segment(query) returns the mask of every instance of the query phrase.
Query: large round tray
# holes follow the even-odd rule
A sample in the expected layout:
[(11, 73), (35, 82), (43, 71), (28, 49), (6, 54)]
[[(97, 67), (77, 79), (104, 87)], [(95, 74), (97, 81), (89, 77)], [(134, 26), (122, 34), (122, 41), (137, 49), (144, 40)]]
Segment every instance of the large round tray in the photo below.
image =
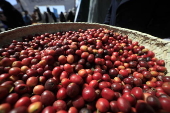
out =
[(163, 40), (157, 37), (152, 36), (148, 34), (143, 33), (138, 31), (122, 28), (108, 25), (95, 23), (71, 23), (65, 22), (67, 23), (55, 23), (47, 24), (47, 23), (31, 25), (27, 26), (21, 27), (0, 33), (0, 46), (10, 43), (13, 40), (21, 40), (21, 37), (29, 35), (31, 35), (39, 33), (53, 33), (59, 31), (70, 31), (74, 30), (75, 31), (79, 29), (86, 29), (95, 28), (95, 29), (103, 27), (101, 28), (104, 28), (111, 29), (122, 34), (123, 35), (128, 35), (128, 37), (134, 41), (138, 41), (140, 45), (142, 45), (151, 50), (154, 52), (155, 52), (156, 56), (158, 59), (162, 59), (166, 61), (166, 65), (165, 65), (168, 71), (167, 76), (170, 76), (170, 42)]

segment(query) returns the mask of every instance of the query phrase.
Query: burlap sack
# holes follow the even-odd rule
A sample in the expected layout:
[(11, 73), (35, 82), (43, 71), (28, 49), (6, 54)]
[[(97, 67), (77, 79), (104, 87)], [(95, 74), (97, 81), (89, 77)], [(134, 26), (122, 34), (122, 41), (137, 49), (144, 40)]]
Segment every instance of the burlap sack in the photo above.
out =
[(151, 36), (151, 35), (140, 32), (133, 30), (123, 28), (112, 26), (102, 24), (94, 23), (81, 23), (83, 22), (77, 23), (71, 23), (65, 22), (67, 23), (53, 23), (49, 24), (45, 23), (32, 25), (21, 27), (7, 31), (0, 33), (0, 46), (10, 43), (13, 40), (21, 40), (21, 37), (26, 36), (32, 34), (32, 35), (35, 34), (40, 33), (38, 34), (45, 33), (53, 33), (59, 31), (70, 31), (74, 30), (75, 31), (79, 29), (84, 29), (96, 28), (94, 29), (100, 28), (104, 28), (111, 29), (123, 35), (128, 35), (128, 37), (134, 41), (138, 41), (140, 45), (142, 45), (151, 50), (155, 53), (157, 58), (160, 59), (162, 59), (166, 61), (166, 67), (168, 70), (167, 76), (170, 76), (170, 42), (168, 41), (163, 40), (157, 37)]

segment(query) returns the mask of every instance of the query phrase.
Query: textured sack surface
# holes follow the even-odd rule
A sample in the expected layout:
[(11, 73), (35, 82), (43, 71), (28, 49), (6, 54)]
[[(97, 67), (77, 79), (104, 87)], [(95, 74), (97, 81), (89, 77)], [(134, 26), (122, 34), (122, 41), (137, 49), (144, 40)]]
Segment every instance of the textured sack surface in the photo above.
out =
[(140, 32), (133, 30), (123, 28), (112, 26), (102, 24), (94, 23), (70, 23), (66, 22), (68, 23), (54, 23), (48, 24), (44, 23), (42, 24), (38, 24), (27, 26), (21, 27), (7, 31), (0, 33), (0, 46), (10, 43), (11, 43), (12, 40), (22, 40), (20, 39), (24, 36), (37, 34), (49, 33), (53, 33), (59, 31), (75, 31), (79, 29), (87, 29), (96, 28), (94, 29), (100, 28), (104, 28), (111, 29), (123, 35), (128, 35), (128, 37), (134, 41), (138, 41), (140, 45), (142, 45), (151, 50), (156, 54), (156, 58), (165, 60), (166, 64), (165, 66), (168, 70), (167, 76), (170, 76), (170, 42), (168, 41), (163, 40), (157, 37), (151, 36), (151, 35)]

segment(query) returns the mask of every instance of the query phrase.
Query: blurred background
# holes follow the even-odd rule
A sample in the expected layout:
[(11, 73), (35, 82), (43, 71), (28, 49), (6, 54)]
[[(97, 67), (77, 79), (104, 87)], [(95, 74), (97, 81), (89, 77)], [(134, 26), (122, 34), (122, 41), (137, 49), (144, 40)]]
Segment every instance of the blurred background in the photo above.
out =
[[(24, 25), (36, 24), (41, 23), (45, 23), (64, 22), (82, 22), (99, 23), (103, 23), (109, 7), (111, 0), (61, 0), (0, 0), (0, 4), (5, 4), (7, 5), (3, 7), (11, 7), (9, 9), (0, 7), (0, 30), (3, 31), (11, 29), (12, 29), (16, 27), (24, 26), (21, 23), (17, 25), (11, 25), (17, 21), (21, 21), (18, 16), (20, 15), (17, 13), (21, 13), (22, 17), (23, 17)], [(12, 13), (13, 9), (18, 10)], [(4, 2), (8, 2), (10, 4), (8, 4)], [(13, 20), (11, 19), (9, 18), (13, 18)], [(11, 4), (11, 6), (8, 5)], [(11, 23), (8, 22), (11, 21)]]
[(170, 6), (169, 8), (170, 3), (166, 0), (162, 2), (158, 0), (0, 0), (0, 31), (4, 31), (18, 27), (34, 24), (45, 23), (68, 22), (78, 22), (99, 23), (106, 24), (121, 27), (139, 31), (153, 35), (162, 38), (170, 38), (170, 28), (169, 30), (170, 22)]
[[(7, 4), (4, 2), (7, 2), (11, 4), (13, 6), (9, 6), (12, 7), (20, 13), (21, 13), (25, 22), (25, 25), (28, 25), (38, 23), (45, 23), (62, 22), (66, 22), (68, 21), (73, 22), (75, 18), (76, 10), (81, 1), (82, 0), (0, 0), (0, 4)], [(5, 13), (5, 9), (2, 9), (2, 7), (0, 7), (0, 17), (2, 18), (0, 22), (0, 27), (2, 32), (3, 31), (17, 27), (19, 27), (20, 26), (16, 26), (12, 27), (12, 26), (6, 24), (5, 20), (7, 20), (7, 16), (3, 13)], [(15, 18), (14, 17), (14, 14), (12, 17), (12, 12), (8, 11), (10, 14), (11, 12), (11, 17)], [(30, 21), (32, 22), (27, 22)], [(7, 7), (6, 5), (5, 7)], [(9, 9), (11, 9), (10, 7)]]

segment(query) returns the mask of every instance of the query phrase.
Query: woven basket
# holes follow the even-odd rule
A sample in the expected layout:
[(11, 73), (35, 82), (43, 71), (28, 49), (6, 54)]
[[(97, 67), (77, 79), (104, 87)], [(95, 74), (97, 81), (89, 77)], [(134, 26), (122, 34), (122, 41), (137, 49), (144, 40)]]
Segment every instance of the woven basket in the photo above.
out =
[(151, 50), (155, 53), (157, 58), (165, 60), (166, 64), (167, 65), (165, 65), (168, 70), (167, 76), (170, 76), (170, 42), (168, 41), (163, 40), (159, 38), (137, 31), (123, 28), (112, 26), (102, 24), (94, 23), (71, 23), (65, 22), (67, 23), (55, 23), (47, 24), (47, 23), (31, 25), (27, 26), (21, 27), (0, 33), (0, 46), (10, 43), (13, 40), (21, 40), (21, 37), (29, 35), (37, 34), (37, 33), (41, 34), (46, 33), (53, 33), (59, 31), (75, 31), (79, 29), (84, 29), (84, 30), (92, 28), (98, 29), (96, 28), (103, 28), (110, 29), (114, 30), (114, 31), (122, 34), (123, 35), (128, 35), (128, 37), (134, 41), (138, 41), (140, 45), (142, 45)]

